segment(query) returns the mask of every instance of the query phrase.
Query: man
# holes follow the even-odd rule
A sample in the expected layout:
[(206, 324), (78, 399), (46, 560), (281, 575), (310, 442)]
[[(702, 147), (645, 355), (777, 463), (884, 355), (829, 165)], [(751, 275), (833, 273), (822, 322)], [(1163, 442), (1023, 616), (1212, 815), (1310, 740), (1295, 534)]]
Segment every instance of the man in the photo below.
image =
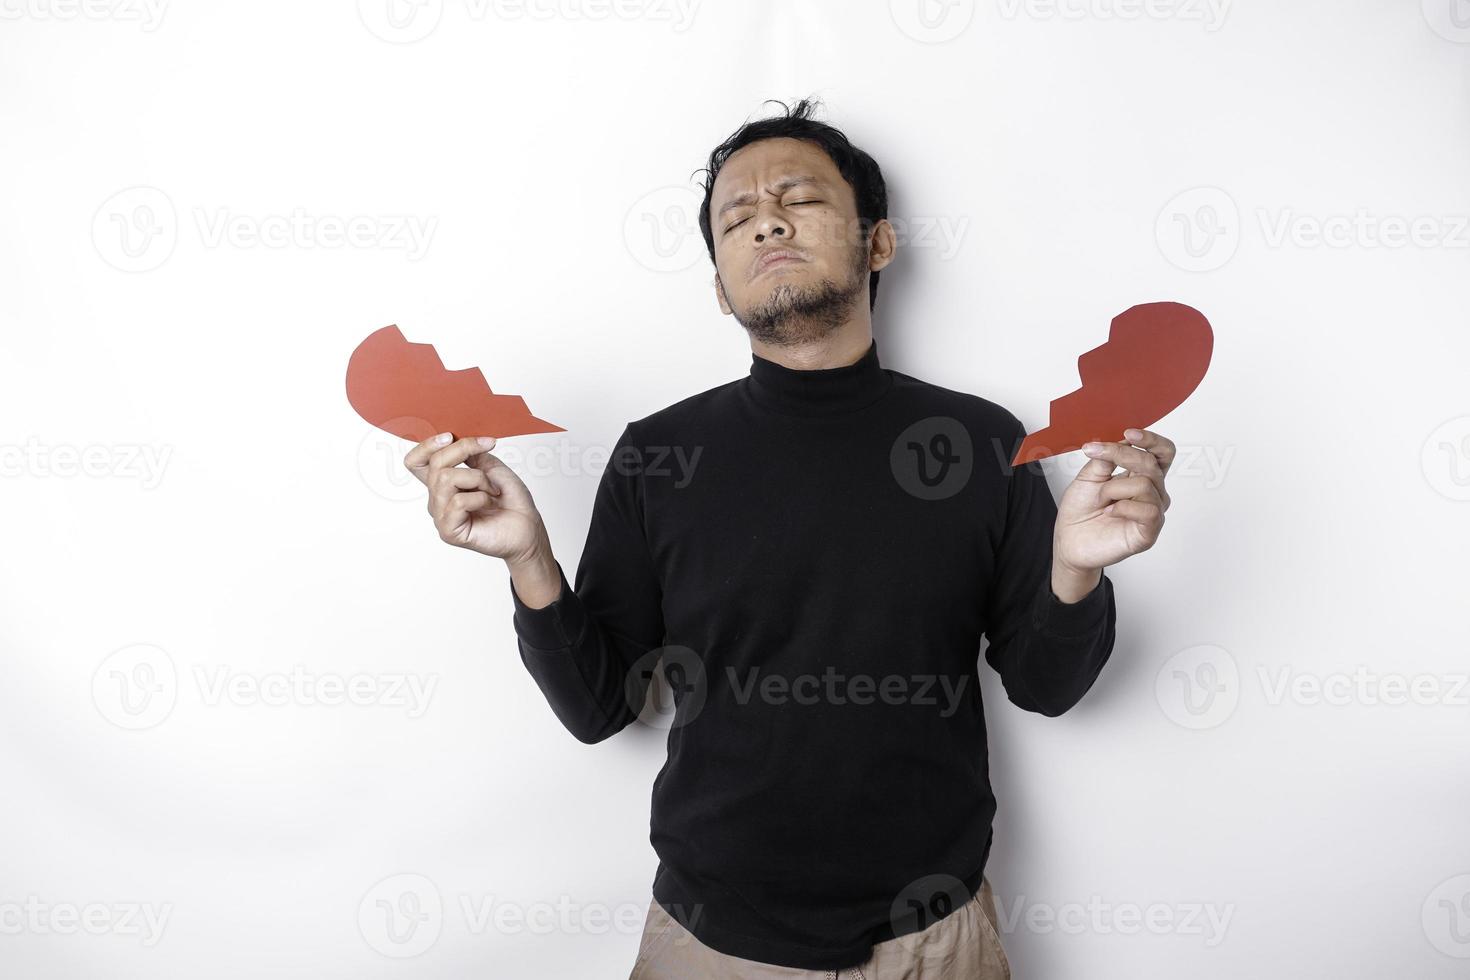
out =
[(1057, 507), (1038, 464), (1008, 465), (1026, 430), (1003, 406), (881, 368), (870, 325), (879, 275), (897, 249), (879, 166), (800, 102), (783, 116), (747, 123), (712, 153), (701, 225), (716, 271), (716, 299), (751, 336), (751, 373), (626, 425), (601, 480), (574, 587), (552, 554), (545, 528), (525, 484), (489, 452), (495, 441), (443, 434), (411, 450), (404, 463), (430, 487), (429, 510), (442, 539), (507, 561), (520, 656), (558, 718), (581, 742), (599, 742), (638, 719), (657, 659), (675, 696), (666, 763), (653, 785), (651, 840), (660, 859), (634, 978), (885, 977), (1007, 978), (985, 869), (996, 805), (989, 781), (978, 663), (982, 634), (1010, 701), (1024, 709), (1056, 716), (1082, 698), (1112, 652), (1116, 605), (1104, 567), (1152, 546), (1162, 528), (1173, 443), (1154, 433), (1129, 429), (1127, 443), (1098, 444)]

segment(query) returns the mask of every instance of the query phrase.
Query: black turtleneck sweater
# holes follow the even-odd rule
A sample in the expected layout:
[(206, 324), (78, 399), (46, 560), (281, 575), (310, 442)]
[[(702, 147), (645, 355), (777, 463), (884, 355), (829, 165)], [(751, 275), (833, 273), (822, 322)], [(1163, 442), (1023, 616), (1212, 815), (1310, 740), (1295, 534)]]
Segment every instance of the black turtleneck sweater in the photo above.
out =
[[(668, 730), (668, 759), (652, 786), (651, 841), (660, 859), (652, 895), (707, 946), (732, 956), (803, 969), (838, 969), (863, 962), (874, 943), (921, 929), (958, 906), (979, 888), (997, 805), (990, 786), (978, 664), (981, 640), (1010, 700), (1023, 709), (1056, 716), (1084, 696), (1111, 652), (1116, 622), (1111, 579), (1076, 603), (1061, 603), (1049, 586), (1056, 505), (1038, 463), (1008, 466), (1026, 430), (1012, 413), (985, 398), (945, 389), (880, 366), (875, 343), (857, 363), (833, 369), (796, 371), (754, 354), (749, 376), (703, 392), (626, 426), (602, 477), (576, 577), (547, 608), (531, 609), (511, 589), (521, 658), (560, 721), (582, 742), (597, 743), (639, 719)], [(675, 707), (661, 714), (644, 704), (651, 666), (662, 655)]]

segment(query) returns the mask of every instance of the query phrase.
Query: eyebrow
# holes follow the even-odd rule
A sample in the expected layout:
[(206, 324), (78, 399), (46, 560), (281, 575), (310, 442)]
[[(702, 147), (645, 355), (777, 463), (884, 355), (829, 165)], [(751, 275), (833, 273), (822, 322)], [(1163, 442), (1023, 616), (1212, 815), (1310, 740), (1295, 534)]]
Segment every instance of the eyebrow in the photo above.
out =
[[(804, 184), (816, 184), (820, 182), (815, 176), (808, 175), (787, 176), (776, 182), (773, 189), (779, 194), (783, 194), (792, 187)], [(756, 194), (749, 192), (738, 195), (720, 207), (716, 217), (722, 217), (727, 212), (735, 208), (755, 203)]]

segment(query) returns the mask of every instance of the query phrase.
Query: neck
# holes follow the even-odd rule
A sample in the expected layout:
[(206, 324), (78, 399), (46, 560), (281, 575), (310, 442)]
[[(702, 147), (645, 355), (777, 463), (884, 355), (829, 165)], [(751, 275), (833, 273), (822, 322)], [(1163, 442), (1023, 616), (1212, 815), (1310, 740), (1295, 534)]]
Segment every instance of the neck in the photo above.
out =
[(788, 415), (829, 416), (851, 413), (870, 405), (882, 397), (891, 387), (891, 377), (879, 362), (876, 344), (870, 337), (866, 348), (854, 358), (830, 343), (818, 351), (805, 346), (795, 358), (790, 349), (781, 349), (785, 356), (781, 361), (767, 358), (753, 347), (752, 365), (746, 388), (751, 398), (762, 406)]
[(792, 345), (776, 345), (751, 338), (751, 353), (767, 360), (795, 370), (816, 370), (847, 366), (856, 362), (866, 354), (873, 341), (871, 321), (866, 317), (849, 321), (823, 338)]

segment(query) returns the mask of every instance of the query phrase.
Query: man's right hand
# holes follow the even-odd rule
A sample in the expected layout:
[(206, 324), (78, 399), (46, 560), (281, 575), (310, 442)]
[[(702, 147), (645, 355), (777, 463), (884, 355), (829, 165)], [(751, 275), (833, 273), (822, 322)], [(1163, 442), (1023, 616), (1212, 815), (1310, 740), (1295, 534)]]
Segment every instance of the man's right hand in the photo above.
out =
[(428, 510), (443, 541), (507, 561), (516, 590), (526, 604), (538, 608), (555, 600), (560, 590), (560, 580), (542, 519), (525, 484), (512, 469), (488, 451), (496, 445), (494, 437), (467, 437), (454, 441), (448, 432), (420, 442), (404, 458), (404, 466), (428, 487)]

